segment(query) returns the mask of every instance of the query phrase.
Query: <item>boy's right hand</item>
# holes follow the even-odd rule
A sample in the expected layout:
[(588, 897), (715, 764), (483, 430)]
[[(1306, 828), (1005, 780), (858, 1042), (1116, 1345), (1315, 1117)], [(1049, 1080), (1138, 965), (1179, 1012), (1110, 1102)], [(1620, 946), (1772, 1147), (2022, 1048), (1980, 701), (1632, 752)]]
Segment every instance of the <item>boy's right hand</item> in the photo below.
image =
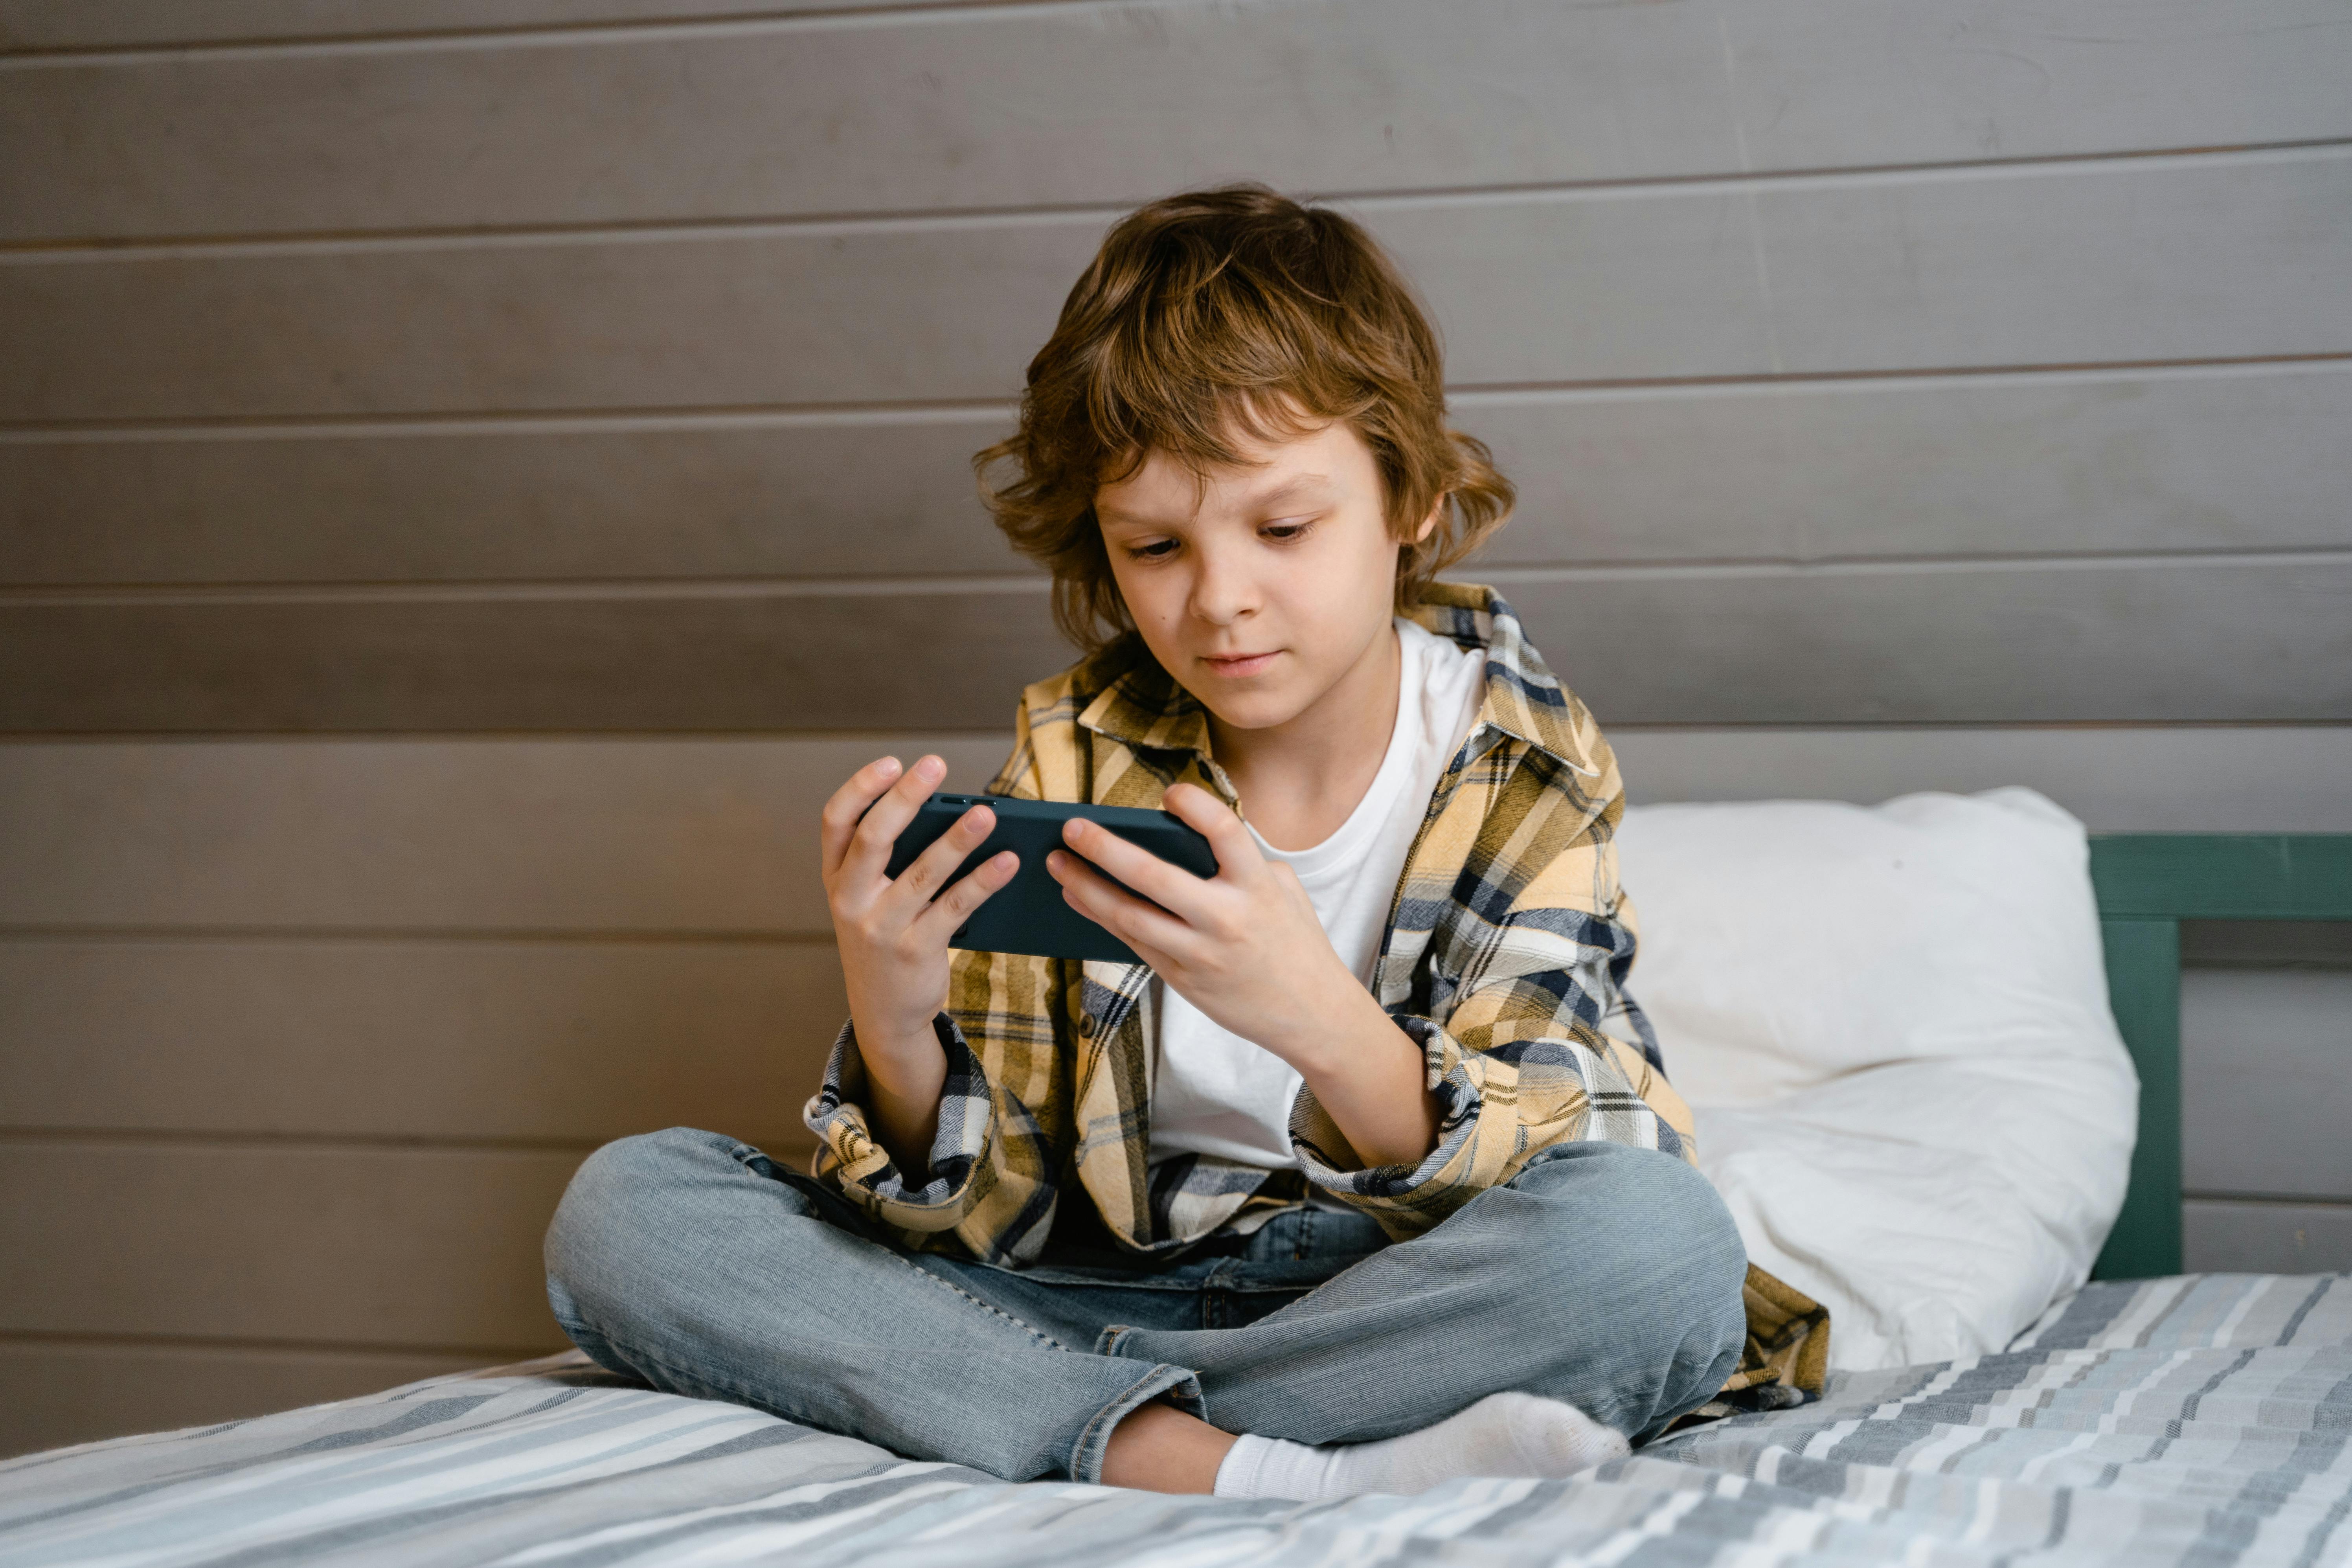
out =
[[(924, 1095), (923, 1079), (945, 1073), (932, 1023), (948, 997), (950, 937), (985, 899), (1012, 879), (1019, 863), (1012, 851), (1000, 852), (935, 900), (933, 895), (993, 827), (994, 814), (985, 805), (974, 806), (894, 879), (886, 874), (894, 841), (946, 775), (944, 761), (928, 754), (904, 773), (897, 758), (885, 756), (859, 770), (829, 799), (822, 816), (823, 872), (853, 1018), (869, 1075), (880, 1080), (887, 1099)], [(935, 1112), (939, 1085), (931, 1084), (929, 1098)]]

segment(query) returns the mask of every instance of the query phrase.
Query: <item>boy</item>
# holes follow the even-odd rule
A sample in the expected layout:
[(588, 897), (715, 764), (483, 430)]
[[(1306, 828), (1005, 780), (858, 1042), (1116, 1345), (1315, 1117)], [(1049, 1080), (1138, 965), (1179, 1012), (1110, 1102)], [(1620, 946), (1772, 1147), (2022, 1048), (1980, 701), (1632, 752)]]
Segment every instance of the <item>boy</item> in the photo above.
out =
[(825, 807), (823, 865), (852, 1012), (805, 1117), (824, 1143), (809, 1177), (727, 1137), (678, 1131), (611, 1145), (583, 1166), (549, 1233), (550, 1300), (569, 1334), (598, 1362), (677, 1393), (747, 1402), (801, 1422), (1001, 1475), (1300, 1500), (1419, 1489), (1458, 1474), (1561, 1476), (1615, 1457), (1726, 1390), (1817, 1379), (1826, 1346), (1819, 1309), (1751, 1269), (1722, 1203), (1690, 1163), (1689, 1119), (1622, 986), (1635, 943), (1611, 846), (1622, 805), (1613, 756), (1586, 710), (1548, 673), (1499, 595), (1432, 580), (1502, 524), (1512, 495), (1478, 443), (1445, 428), (1437, 342), (1394, 269), (1356, 225), (1251, 186), (1154, 202), (1114, 227), (1031, 367), (1018, 433), (978, 458), (1001, 527), (1054, 574), (1056, 620), (1091, 656), (1023, 693), (1013, 752), (989, 794), (1167, 808), (1209, 837), (1219, 874), (1200, 879), (1078, 822), (1047, 864), (1070, 902), (1129, 942), (1145, 967), (950, 952), (948, 936), (1016, 869), (1008, 853), (938, 891), (992, 822), (977, 805), (895, 881), (883, 874), (891, 842), (945, 774), (937, 757), (862, 768)]

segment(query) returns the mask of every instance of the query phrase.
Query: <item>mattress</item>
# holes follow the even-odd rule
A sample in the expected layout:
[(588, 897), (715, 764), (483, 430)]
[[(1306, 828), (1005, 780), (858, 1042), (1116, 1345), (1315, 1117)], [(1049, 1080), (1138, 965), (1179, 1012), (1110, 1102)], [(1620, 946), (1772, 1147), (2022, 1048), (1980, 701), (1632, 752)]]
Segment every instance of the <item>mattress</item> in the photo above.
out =
[(2336, 1564), (2352, 1556), (2352, 1277), (2191, 1276), (2085, 1288), (2000, 1352), (1926, 1366), (1835, 1375), (1819, 1403), (1697, 1427), (1568, 1481), (1465, 1478), (1422, 1494), (1315, 1505), (1176, 1497), (1065, 1483), (1008, 1484), (960, 1466), (905, 1461), (876, 1447), (740, 1407), (650, 1393), (570, 1357), (425, 1382), (360, 1399), (208, 1427), (63, 1449), (0, 1465), (0, 1561), (11, 1564), (707, 1564), (779, 1561), (799, 1565), (1370, 1563), (1928, 1563)]

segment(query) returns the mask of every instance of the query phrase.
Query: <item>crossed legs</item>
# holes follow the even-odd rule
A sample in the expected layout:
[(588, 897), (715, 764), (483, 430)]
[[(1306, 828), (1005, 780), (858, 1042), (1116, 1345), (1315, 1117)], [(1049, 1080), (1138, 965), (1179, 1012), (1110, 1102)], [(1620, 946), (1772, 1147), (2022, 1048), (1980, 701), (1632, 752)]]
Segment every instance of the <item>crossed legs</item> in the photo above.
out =
[(1735, 1367), (1742, 1341), (1744, 1253), (1724, 1205), (1699, 1174), (1672, 1156), (1606, 1144), (1563, 1145), (1421, 1237), (1361, 1255), (1320, 1280), (1276, 1281), (1276, 1309), (1238, 1326), (1203, 1328), (1179, 1279), (1141, 1274), (1131, 1290), (1114, 1279), (1001, 1269), (938, 1255), (909, 1255), (865, 1232), (840, 1201), (746, 1146), (716, 1134), (677, 1130), (608, 1145), (583, 1164), (551, 1226), (547, 1245), (550, 1299), (566, 1331), (598, 1362), (674, 1393), (741, 1402), (918, 1458), (964, 1463), (1013, 1481), (1052, 1475), (1162, 1489), (1204, 1490), (1236, 1432), (1311, 1445), (1360, 1444), (1416, 1432), (1507, 1389), (1561, 1402), (1631, 1439), (1648, 1436), (1712, 1394)]

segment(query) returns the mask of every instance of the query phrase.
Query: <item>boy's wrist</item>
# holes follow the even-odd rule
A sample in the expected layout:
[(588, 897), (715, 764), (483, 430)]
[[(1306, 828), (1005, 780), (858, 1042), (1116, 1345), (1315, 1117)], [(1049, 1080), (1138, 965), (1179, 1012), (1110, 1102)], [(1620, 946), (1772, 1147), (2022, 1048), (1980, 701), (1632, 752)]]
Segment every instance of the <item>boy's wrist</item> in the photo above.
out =
[(899, 1040), (868, 1039), (861, 1033), (856, 1040), (867, 1084), (865, 1107), (870, 1131), (911, 1180), (925, 1180), (930, 1146), (936, 1134), (939, 1105), (945, 1085), (947, 1059), (933, 1030), (926, 1027), (918, 1038)]
[(1295, 1022), (1267, 1047), (1311, 1082), (1335, 1072), (1343, 1072), (1360, 1059), (1362, 1041), (1398, 1032), (1384, 1010), (1354, 975), (1339, 970), (1341, 984), (1326, 983), (1300, 990)]
[(1426, 1089), (1423, 1049), (1360, 984), (1352, 984), (1350, 997), (1331, 1004), (1314, 1044), (1293, 1063), (1322, 1108), (1366, 1166), (1418, 1165), (1436, 1145), (1439, 1120), (1438, 1106)]
[(928, 1019), (922, 1026), (913, 1029), (855, 1029), (856, 1043), (868, 1081), (904, 1099), (910, 1089), (944, 1067), (945, 1054), (934, 1028)]

